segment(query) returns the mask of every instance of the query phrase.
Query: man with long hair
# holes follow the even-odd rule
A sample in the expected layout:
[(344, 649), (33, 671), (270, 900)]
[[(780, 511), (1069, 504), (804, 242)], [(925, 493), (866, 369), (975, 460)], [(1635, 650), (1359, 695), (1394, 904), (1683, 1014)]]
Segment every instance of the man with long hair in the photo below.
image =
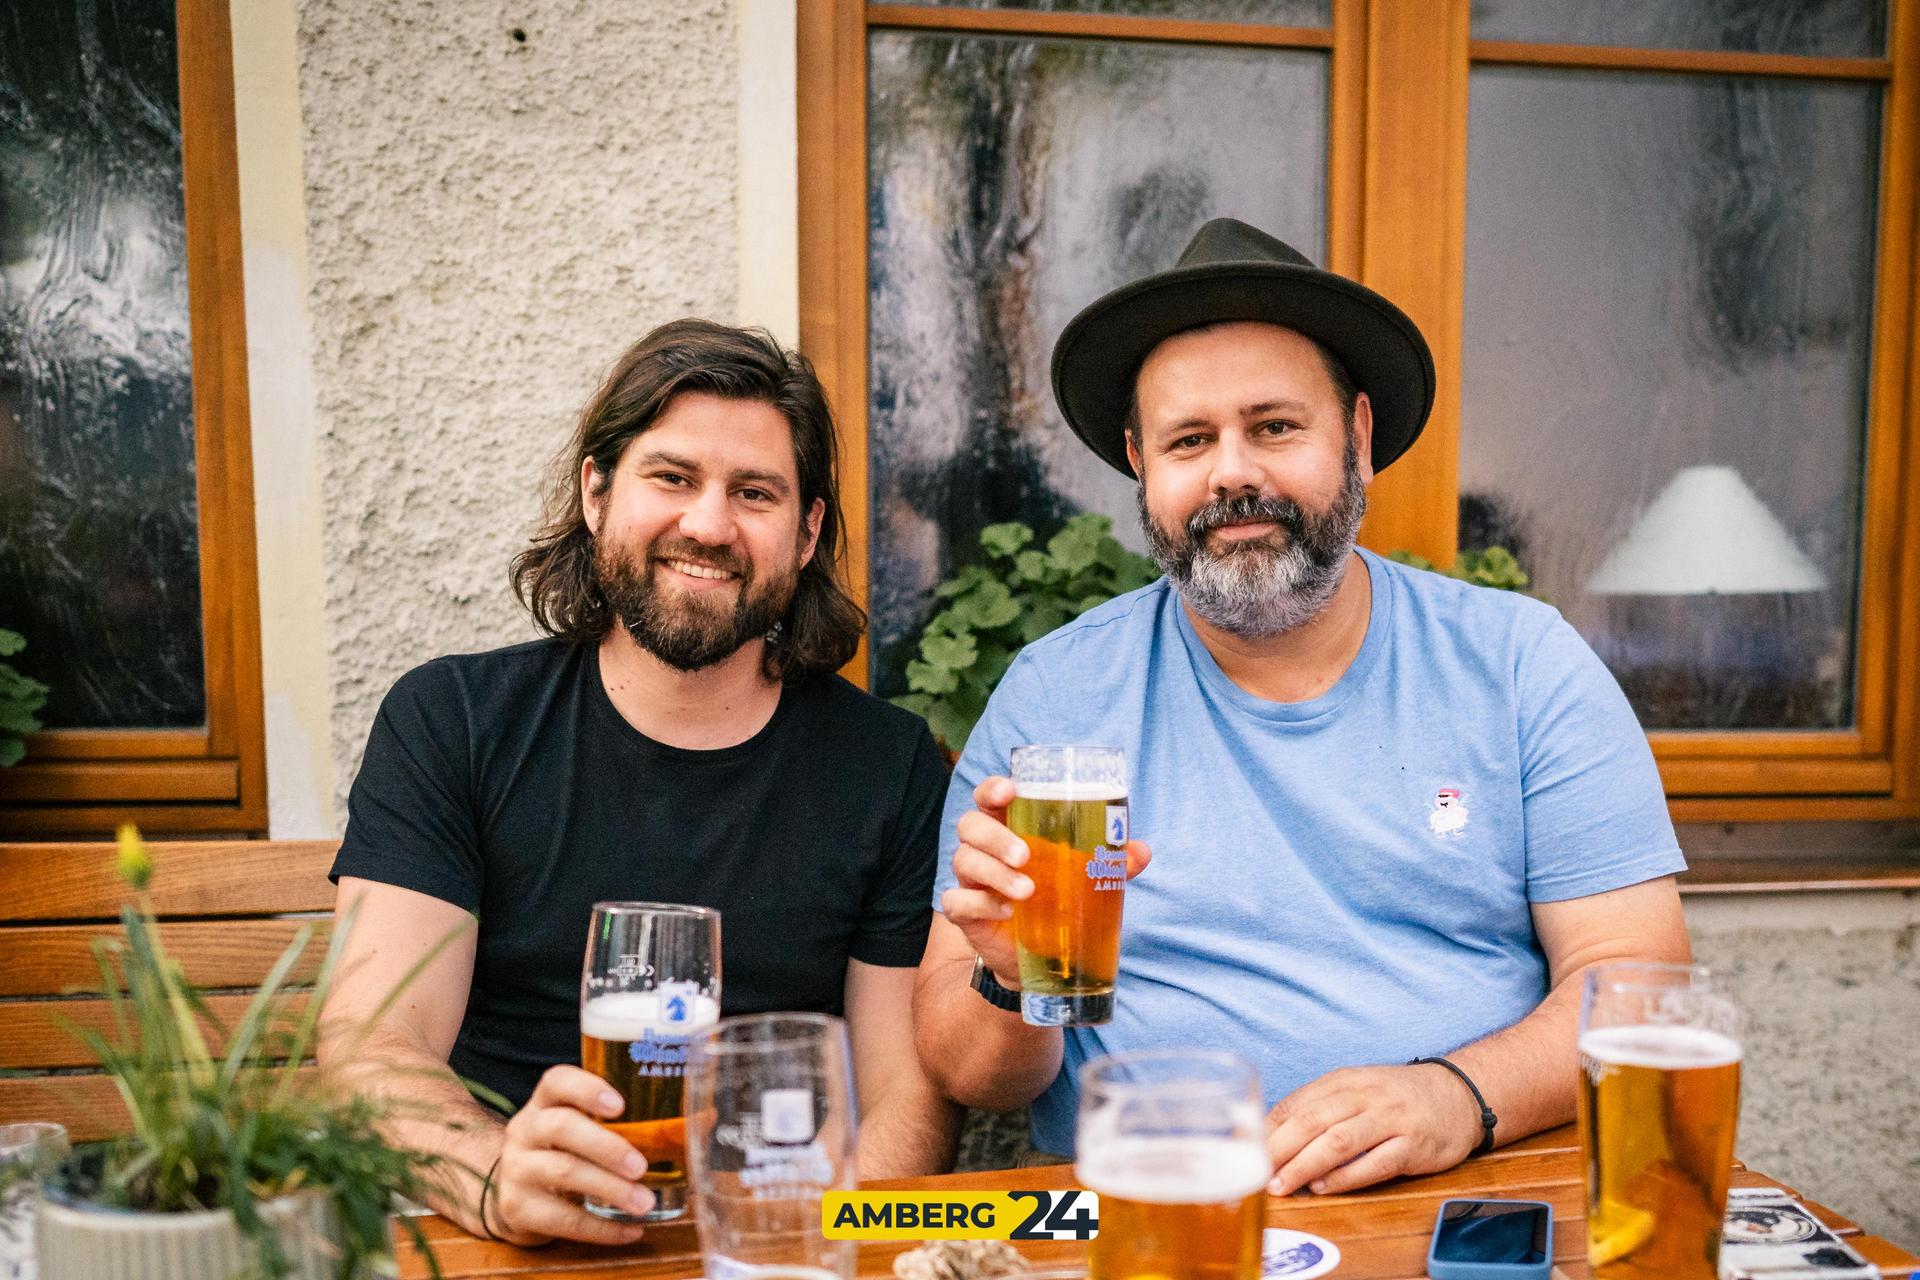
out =
[[(579, 419), (541, 530), (511, 566), (514, 589), (548, 638), (495, 651), (437, 659), (403, 676), (383, 702), (351, 795), (348, 828), (334, 869), (342, 909), (358, 904), (320, 1060), (397, 1102), (395, 1138), (448, 1156), (438, 1209), (474, 1231), (525, 1244), (556, 1237), (615, 1243), (636, 1239), (641, 1229), (587, 1212), (581, 1199), (642, 1212), (651, 1204), (637, 1151), (597, 1123), (620, 1109), (609, 1086), (578, 1067), (580, 967), (590, 909), (597, 900), (645, 900), (717, 907), (724, 918), (722, 1013), (812, 1010), (848, 1018), (862, 1114), (860, 1172), (879, 1177), (936, 1171), (950, 1158), (953, 1116), (922, 1075), (911, 1041), (911, 986), (927, 937), (945, 768), (922, 721), (856, 689), (834, 673), (855, 654), (865, 617), (837, 579), (841, 532), (833, 422), (811, 365), (761, 332), (684, 319), (653, 330), (618, 361)], [(518, 1108), (508, 1120), (472, 1100), (460, 1079), (481, 1083)], [(388, 1009), (385, 994), (417, 967), (404, 995)], [(371, 1017), (375, 1029), (360, 1043), (345, 1028)]]

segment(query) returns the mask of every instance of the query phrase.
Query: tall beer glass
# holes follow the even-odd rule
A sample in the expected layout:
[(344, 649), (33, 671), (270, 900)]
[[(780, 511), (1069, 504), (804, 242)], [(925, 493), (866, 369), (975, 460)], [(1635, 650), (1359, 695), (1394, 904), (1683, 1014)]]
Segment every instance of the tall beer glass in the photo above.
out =
[(1084, 746), (1024, 746), (1013, 749), (1011, 769), (1016, 794), (1008, 815), (1009, 828), (1027, 844), (1031, 857), (1022, 870), (1034, 883), (1033, 895), (1012, 905), (1021, 979), (1023, 1020), (1035, 1026), (1093, 1025), (1110, 1021), (1118, 967), (1129, 832), (1128, 793), (1123, 752), (1112, 748)]
[(688, 1038), (718, 1021), (721, 982), (719, 913), (708, 908), (640, 902), (602, 902), (593, 907), (581, 987), (581, 1066), (609, 1083), (624, 1100), (623, 1111), (606, 1126), (632, 1143), (649, 1162), (642, 1180), (656, 1195), (656, 1207), (643, 1216), (589, 1199), (584, 1206), (602, 1217), (621, 1221), (652, 1221), (678, 1217), (686, 1212), (683, 1086)]
[(688, 1068), (688, 1150), (703, 1263), (710, 1280), (852, 1280), (856, 1245), (824, 1238), (820, 1205), (826, 1191), (854, 1189), (857, 1115), (846, 1026), (839, 1018), (820, 1014), (774, 1013), (726, 1019), (693, 1041)]
[(1579, 1043), (1582, 1071), (1579, 1118), (1585, 1157), (1590, 1263), (1595, 1280), (1716, 1280), (1738, 1113), (1741, 1062), (1740, 1015), (1723, 986), (1705, 969), (1679, 965), (1630, 964), (1600, 967), (1586, 974)]
[(1265, 1188), (1273, 1172), (1263, 1139), (1263, 1106), (1258, 1075), (1247, 1061), (1232, 1053), (1182, 1050), (1118, 1054), (1090, 1062), (1081, 1069), (1075, 1178), (1100, 1196), (1100, 1226), (1090, 1252), (1090, 1280), (1257, 1280), (1261, 1276)]

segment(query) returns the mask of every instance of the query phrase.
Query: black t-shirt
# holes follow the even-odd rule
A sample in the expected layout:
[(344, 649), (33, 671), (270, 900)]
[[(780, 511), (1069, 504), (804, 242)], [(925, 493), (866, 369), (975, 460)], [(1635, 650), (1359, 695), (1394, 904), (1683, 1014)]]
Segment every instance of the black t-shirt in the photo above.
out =
[(923, 721), (830, 675), (786, 685), (770, 723), (741, 745), (706, 751), (675, 749), (644, 736), (622, 718), (604, 691), (594, 647), (547, 640), (429, 662), (401, 677), (382, 703), (350, 796), (348, 828), (331, 874), (385, 882), (440, 898), (480, 917), (472, 991), (451, 1060), (452, 1069), (522, 1105), (548, 1065), (577, 1062), (580, 975), (591, 904), (603, 900), (650, 900), (710, 906), (722, 912), (723, 1013), (780, 1010), (842, 1012), (846, 961), (901, 967), (918, 964), (928, 936), (938, 823), (948, 777)]

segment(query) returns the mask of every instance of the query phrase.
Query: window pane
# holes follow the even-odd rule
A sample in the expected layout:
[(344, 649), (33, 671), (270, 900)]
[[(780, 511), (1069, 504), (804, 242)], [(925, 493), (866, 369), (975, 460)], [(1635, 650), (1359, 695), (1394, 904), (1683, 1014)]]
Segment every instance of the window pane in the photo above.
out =
[(920, 6), (1129, 15), (1208, 21), (1233, 21), (1285, 26), (1325, 28), (1330, 25), (1331, 0), (905, 0)]
[(870, 307), (871, 591), (875, 688), (900, 691), (901, 643), (931, 615), (925, 593), (958, 562), (975, 557), (979, 529), (1005, 519), (1050, 526), (1083, 509), (1109, 513), (1121, 538), (1139, 549), (1132, 484), (1088, 453), (1057, 415), (1047, 373), (1053, 341), (1074, 313), (1104, 291), (1173, 263), (1191, 235), (1211, 216), (1235, 216), (1269, 230), (1316, 259), (1323, 258), (1327, 71), (1324, 53), (876, 32), (870, 40)]
[(0, 625), (24, 632), (31, 648), (15, 661), (53, 687), (42, 719), (51, 727), (190, 727), (205, 719), (179, 113), (173, 0), (38, 0), (0, 10), (0, 603)]
[(1473, 38), (1533, 42), (1833, 56), (1881, 56), (1885, 52), (1886, 0), (1472, 0)]
[(1489, 68), (1472, 76), (1461, 466), (1462, 546), (1508, 545), (1614, 670), (1648, 728), (1836, 728), (1851, 725), (1881, 89), (1876, 85)]

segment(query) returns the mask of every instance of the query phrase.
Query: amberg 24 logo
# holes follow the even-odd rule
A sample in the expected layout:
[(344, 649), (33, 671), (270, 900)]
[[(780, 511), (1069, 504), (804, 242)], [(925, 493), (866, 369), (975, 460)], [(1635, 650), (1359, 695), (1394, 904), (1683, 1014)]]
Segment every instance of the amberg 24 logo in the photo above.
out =
[(1003, 1192), (828, 1192), (822, 1198), (821, 1219), (824, 1237), (839, 1240), (1092, 1240), (1098, 1233), (1098, 1195), (1090, 1191), (1019, 1190)]

